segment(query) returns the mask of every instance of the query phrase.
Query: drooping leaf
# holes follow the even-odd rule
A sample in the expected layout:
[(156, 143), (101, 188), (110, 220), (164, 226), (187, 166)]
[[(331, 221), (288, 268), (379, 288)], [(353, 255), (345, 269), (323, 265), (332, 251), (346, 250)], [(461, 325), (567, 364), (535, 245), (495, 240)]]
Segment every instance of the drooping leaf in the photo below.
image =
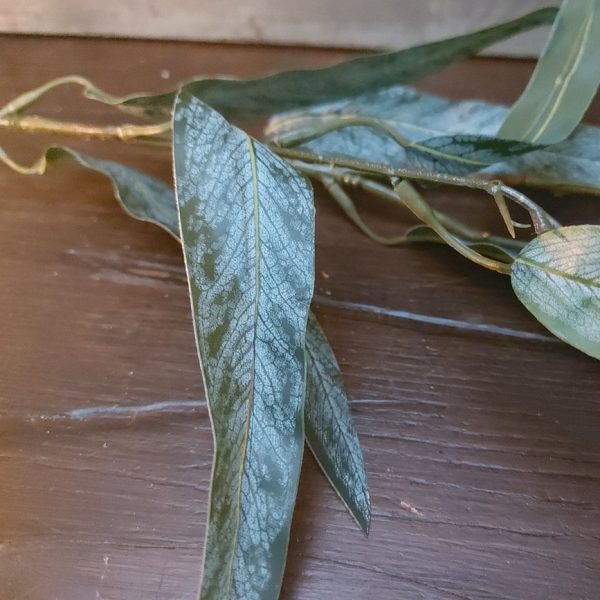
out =
[(315, 316), (311, 313), (308, 321), (306, 341), (307, 370), (307, 380), (305, 417), (306, 436), (307, 442), (323, 471), (364, 532), (368, 533), (370, 521), (370, 504), (367, 480), (361, 449), (348, 407), (337, 362), (329, 344)]
[[(419, 92), (410, 87), (395, 86), (381, 91), (300, 111), (280, 115), (272, 119), (267, 128), (268, 137), (283, 145), (305, 137), (310, 138), (311, 132), (326, 131), (331, 122), (343, 120), (351, 121), (357, 118), (379, 119), (388, 127), (415, 147), (451, 136), (466, 139), (466, 148), (469, 136), (493, 138), (507, 113), (507, 107), (479, 101), (455, 101)], [(600, 128), (581, 124), (569, 138), (560, 143), (505, 159), (476, 171), (478, 177), (492, 179), (498, 177), (510, 185), (526, 185), (564, 192), (571, 191), (600, 194)], [(322, 156), (340, 156), (389, 165), (393, 167), (414, 166), (416, 153), (409, 155), (389, 134), (373, 128), (354, 126), (337, 130), (306, 142), (302, 147)], [(436, 169), (460, 173), (460, 158), (455, 165), (438, 155)]]
[(511, 279), (513, 288), (518, 298), (533, 315), (556, 336), (593, 357), (600, 358), (600, 225), (581, 225), (561, 228), (547, 232), (534, 239), (519, 253), (512, 266)]
[(305, 334), (314, 281), (314, 208), (310, 184), (284, 161), (238, 129), (184, 88), (176, 98), (173, 127), (174, 165), (181, 234), (189, 283), (195, 330), (215, 440), (215, 448), (201, 598), (230, 600), (277, 599), (280, 590), (304, 444)]
[[(477, 238), (460, 237), (455, 232), (453, 235), (459, 239), (467, 246), (471, 249), (485, 256), (502, 262), (508, 264), (512, 263), (518, 252), (518, 242), (515, 240), (499, 240), (495, 236), (492, 241), (483, 237)], [(406, 232), (406, 237), (407, 241), (415, 243), (431, 243), (446, 244), (446, 242), (436, 233), (434, 229), (426, 225), (418, 225), (413, 227)]]
[[(363, 458), (359, 440), (354, 429), (342, 380), (334, 366), (335, 360), (333, 352), (314, 315), (310, 313), (306, 334), (307, 370), (307, 392), (305, 400), (305, 432), (307, 444), (315, 454), (324, 473), (366, 534), (370, 518), (370, 506)], [(173, 188), (157, 178), (118, 163), (94, 158), (66, 147), (52, 147), (33, 165), (28, 167), (12, 164), (14, 169), (24, 174), (43, 174), (49, 164), (61, 159), (71, 159), (83, 166), (107, 176), (112, 182), (115, 196), (125, 211), (134, 218), (159, 225), (179, 241), (179, 227), (176, 202)], [(352, 473), (344, 471), (348, 463), (340, 461), (338, 457), (349, 457), (356, 470)], [(331, 427), (332, 419), (338, 419), (342, 426), (338, 429)]]
[[(263, 116), (354, 96), (386, 88), (392, 85), (410, 82), (434, 72), (455, 61), (478, 52), (493, 44), (530, 29), (552, 23), (557, 13), (557, 8), (548, 7), (529, 13), (511, 21), (471, 33), (398, 51), (364, 56), (321, 69), (288, 71), (253, 80), (234, 80), (230, 78), (197, 78), (186, 85), (188, 89), (212, 107), (229, 117), (250, 117)], [(85, 97), (115, 106), (127, 112), (153, 118), (169, 118), (177, 91), (160, 94), (117, 96), (105, 92), (83, 77), (74, 75), (59, 78), (28, 92), (0, 111), (0, 116), (22, 110), (33, 103), (48, 90), (65, 83), (82, 85)]]
[(126, 213), (139, 220), (153, 223), (164, 229), (178, 239), (179, 234), (179, 228), (173, 188), (161, 180), (134, 169), (113, 161), (104, 160), (95, 158), (67, 147), (54, 146), (47, 149), (37, 162), (30, 166), (18, 165), (7, 157), (0, 147), (0, 160), (21, 174), (43, 174), (49, 165), (59, 160), (71, 160), (86, 168), (107, 176), (110, 180), (113, 186), (114, 195)]
[(539, 144), (552, 144), (560, 142), (569, 136), (579, 123), (596, 93), (600, 80), (600, 0), (564, 0), (554, 23), (549, 41), (524, 92), (510, 110), (498, 133), (500, 137), (527, 141)]
[(422, 197), (409, 181), (403, 180), (393, 188), (399, 200), (448, 245), (466, 258), (477, 264), (502, 273), (510, 272), (508, 264), (503, 261), (499, 261), (479, 252), (471, 246), (470, 242), (450, 230), (442, 221), (439, 216)]

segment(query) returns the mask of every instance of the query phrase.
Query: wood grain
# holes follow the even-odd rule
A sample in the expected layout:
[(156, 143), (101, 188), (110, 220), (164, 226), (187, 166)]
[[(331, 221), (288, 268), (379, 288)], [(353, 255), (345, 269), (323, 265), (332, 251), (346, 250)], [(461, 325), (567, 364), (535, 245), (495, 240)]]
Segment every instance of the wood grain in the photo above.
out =
[[(322, 599), (574, 600), (598, 598), (600, 579), (600, 408), (598, 363), (550, 337), (514, 299), (507, 279), (474, 267), (443, 247), (382, 248), (363, 238), (319, 190), (316, 310), (340, 360), (365, 454), (372, 492), (374, 516), (370, 538), (364, 538), (306, 453), (282, 599)], [(180, 248), (163, 231), (127, 218), (112, 200), (110, 186), (102, 177), (58, 164), (43, 178), (26, 178), (0, 170), (0, 340), (3, 348), (0, 393), (0, 598), (8, 600), (194, 600), (201, 558), (212, 442), (195, 350)], [(79, 71), (115, 93), (161, 89), (199, 72), (227, 72), (248, 75), (294, 66), (322, 65), (342, 58), (342, 52), (175, 43), (6, 37), (0, 39), (0, 103), (29, 87), (60, 74)], [(457, 97), (479, 97), (508, 102), (517, 97), (531, 70), (531, 63), (483, 59), (460, 63), (422, 82), (421, 88)], [(115, 157), (169, 179), (168, 155), (138, 146), (78, 142), (75, 146), (103, 157)], [(73, 89), (54, 94), (44, 105), (45, 115), (107, 123), (114, 114), (101, 105), (75, 100)], [(497, 225), (496, 211), (476, 196), (436, 190), (436, 204), (475, 222)], [(598, 222), (598, 203), (585, 198), (549, 198), (536, 194), (566, 222)], [(360, 204), (373, 226), (388, 232), (411, 224), (410, 216), (364, 197)], [(49, 139), (1, 135), (0, 143), (22, 160), (31, 159)], [(600, 122), (600, 104), (594, 104), (588, 118)], [(172, 80), (161, 80), (160, 70), (169, 70)]]

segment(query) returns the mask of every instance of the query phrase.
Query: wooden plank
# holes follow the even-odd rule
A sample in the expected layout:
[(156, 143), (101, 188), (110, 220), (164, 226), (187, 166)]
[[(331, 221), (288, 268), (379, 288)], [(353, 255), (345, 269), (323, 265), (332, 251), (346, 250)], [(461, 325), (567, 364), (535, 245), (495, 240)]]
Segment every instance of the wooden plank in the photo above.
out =
[[(356, 0), (306, 0), (302, 2), (263, 0), (227, 0), (217, 3), (206, 0), (179, 0), (176, 4), (151, 0), (109, 0), (99, 3), (94, 0), (5, 0), (0, 3), (0, 32), (114, 36), (145, 38), (244, 42), (370, 48), (399, 48), (461, 34), (506, 20), (543, 6), (560, 4), (541, 0), (506, 0), (500, 3), (489, 0), (411, 0), (400, 3), (394, 0), (372, 0), (367, 3)], [(543, 46), (547, 29), (520, 36), (495, 48), (493, 52), (521, 56), (537, 55)]]
[[(480, 270), (444, 248), (381, 248), (362, 237), (325, 196), (318, 192), (317, 311), (339, 357), (365, 453), (373, 500), (374, 518), (370, 539), (364, 539), (307, 453), (299, 495), (282, 598), (304, 600), (327, 598), (571, 600), (596, 597), (600, 579), (600, 410), (598, 363), (552, 339), (513, 298), (507, 278)], [(0, 597), (8, 599), (194, 600), (201, 557), (212, 443), (194, 345), (180, 248), (167, 234), (122, 215), (103, 177), (58, 165), (45, 178), (24, 178), (1, 169), (0, 243), (0, 339), (3, 347), (0, 391)], [(0, 39), (0, 101), (58, 74), (81, 71), (115, 93), (163, 88), (200, 71), (227, 71), (246, 76), (285, 67), (324, 64), (340, 59), (343, 53), (314, 50), (10, 36)], [(481, 59), (462, 63), (422, 82), (421, 88), (460, 97), (476, 96), (509, 102), (518, 95), (531, 70), (531, 63)], [(144, 147), (78, 142), (78, 147), (101, 156), (116, 157), (168, 179), (168, 155)], [(101, 105), (76, 100), (67, 89), (44, 103), (45, 114), (107, 123), (114, 114)], [(496, 211), (473, 196), (438, 190), (436, 204), (479, 223), (497, 224)], [(563, 222), (598, 221), (597, 203), (577, 197), (548, 202)], [(412, 223), (408, 215), (363, 197), (361, 204), (374, 228), (390, 231)], [(32, 158), (49, 139), (3, 135), (1, 142), (21, 159)], [(430, 317), (454, 319), (454, 326), (432, 324)], [(600, 104), (594, 104), (588, 117), (600, 122)], [(171, 81), (162, 80), (160, 71), (169, 70)], [(524, 340), (522, 333), (536, 334), (540, 339)], [(500, 329), (482, 333), (480, 324)]]

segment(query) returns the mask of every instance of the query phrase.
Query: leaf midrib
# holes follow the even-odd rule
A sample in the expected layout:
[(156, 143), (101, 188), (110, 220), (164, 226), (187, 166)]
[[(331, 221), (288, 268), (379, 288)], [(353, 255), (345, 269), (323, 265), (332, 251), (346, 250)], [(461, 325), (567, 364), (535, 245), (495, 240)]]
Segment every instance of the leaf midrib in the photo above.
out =
[(255, 284), (254, 319), (252, 350), (252, 367), (248, 407), (243, 442), (237, 495), (236, 512), (237, 525), (235, 531), (230, 562), (228, 571), (227, 590), (231, 591), (233, 576), (233, 567), (239, 536), (241, 516), (241, 504), (242, 482), (244, 477), (246, 460), (254, 404), (256, 361), (256, 328), (258, 321), (260, 285), (260, 257), (261, 253), (260, 242), (260, 224), (257, 171), (256, 164), (256, 156), (252, 138), (244, 132), (246, 144), (247, 144), (252, 175), (253, 209), (255, 256)]
[(542, 270), (550, 274), (555, 275), (564, 279), (578, 283), (586, 286), (600, 289), (600, 281), (595, 281), (584, 278), (574, 274), (565, 272), (560, 270), (543, 264), (531, 259), (519, 256), (515, 259), (515, 263), (519, 263)]
[[(523, 135), (523, 139), (527, 139), (530, 133), (538, 129), (531, 139), (534, 143), (547, 130), (548, 126), (557, 110), (560, 103), (566, 92), (568, 84), (573, 77), (574, 73), (584, 54), (584, 50), (594, 17), (595, 6), (592, 2), (590, 10), (577, 33), (575, 49), (577, 50), (575, 55), (571, 54), (565, 64), (565, 69), (568, 73), (563, 77), (559, 76), (562, 82), (558, 88), (558, 95), (556, 95), (556, 84), (545, 105), (531, 125)], [(538, 123), (548, 108), (549, 111), (544, 120), (538, 127)]]

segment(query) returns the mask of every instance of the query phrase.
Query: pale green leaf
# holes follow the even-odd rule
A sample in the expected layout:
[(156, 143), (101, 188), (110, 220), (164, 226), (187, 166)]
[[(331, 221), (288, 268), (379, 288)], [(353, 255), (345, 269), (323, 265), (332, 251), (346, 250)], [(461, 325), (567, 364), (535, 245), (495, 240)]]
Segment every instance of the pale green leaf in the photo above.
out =
[(198, 347), (215, 440), (215, 448), (201, 596), (205, 600), (233, 600), (276, 599), (280, 591), (304, 445), (305, 333), (314, 280), (314, 207), (310, 184), (284, 161), (238, 129), (184, 88), (176, 98), (173, 127), (174, 165), (180, 225)]
[(500, 137), (526, 141), (538, 144), (555, 144), (567, 138), (579, 123), (596, 93), (600, 80), (600, 0), (564, 0), (553, 26), (549, 41), (524, 92), (512, 107), (498, 133)]
[(581, 225), (561, 228), (547, 232), (534, 239), (522, 250), (513, 263), (511, 276), (512, 286), (518, 298), (533, 315), (556, 336), (593, 357), (600, 358), (600, 225)]

